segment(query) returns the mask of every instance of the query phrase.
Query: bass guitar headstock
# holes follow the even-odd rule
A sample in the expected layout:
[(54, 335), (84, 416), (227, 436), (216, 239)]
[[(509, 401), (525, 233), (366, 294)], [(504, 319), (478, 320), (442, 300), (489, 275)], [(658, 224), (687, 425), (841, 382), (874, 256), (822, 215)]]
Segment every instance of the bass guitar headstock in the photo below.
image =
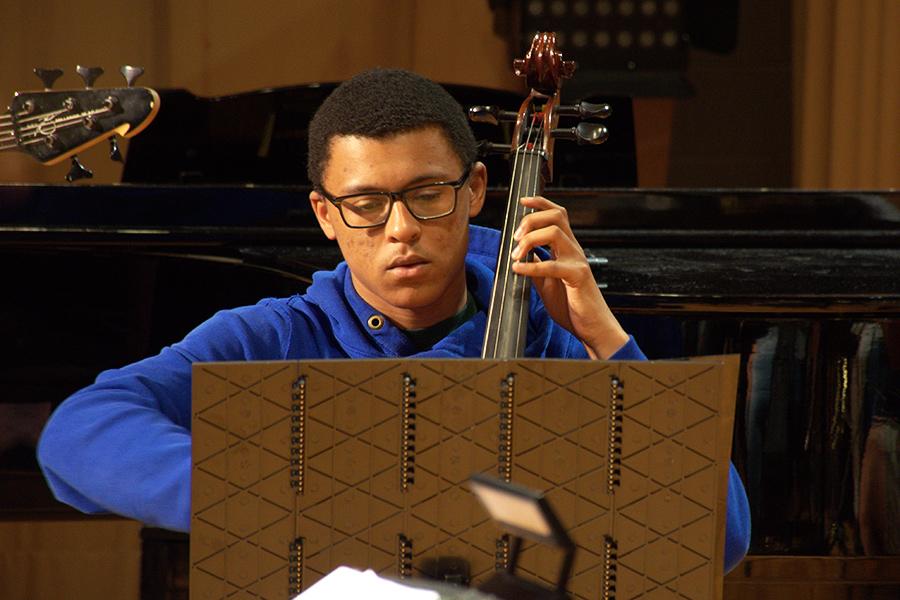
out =
[(110, 159), (122, 161), (116, 137), (131, 138), (148, 126), (159, 110), (160, 102), (158, 94), (150, 88), (133, 87), (134, 81), (144, 72), (141, 67), (123, 66), (120, 70), (126, 82), (126, 87), (108, 88), (93, 88), (94, 81), (104, 72), (101, 68), (78, 66), (76, 70), (85, 82), (85, 88), (77, 90), (52, 90), (52, 85), (63, 72), (57, 69), (34, 69), (45, 85), (42, 91), (16, 92), (7, 114), (0, 115), (0, 150), (17, 150), (27, 153), (45, 165), (54, 165), (68, 158), (72, 160), (72, 167), (66, 179), (71, 181), (93, 175), (77, 159), (76, 154), (108, 139), (110, 144)]

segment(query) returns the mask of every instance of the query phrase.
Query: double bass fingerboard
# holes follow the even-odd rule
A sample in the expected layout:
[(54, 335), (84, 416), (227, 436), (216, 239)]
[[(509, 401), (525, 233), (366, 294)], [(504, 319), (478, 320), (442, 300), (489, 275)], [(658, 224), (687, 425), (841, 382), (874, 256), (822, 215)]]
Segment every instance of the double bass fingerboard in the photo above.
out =
[[(520, 204), (520, 198), (542, 194), (542, 181), (541, 172), (544, 161), (540, 152), (536, 150), (522, 149), (517, 152), (513, 165), (514, 170), (500, 244), (495, 278), (492, 290), (482, 354), (483, 359), (506, 359), (523, 357), (526, 342), (531, 288), (530, 279), (514, 273), (511, 267), (513, 260), (511, 254), (516, 245), (513, 235), (525, 215), (533, 211)], [(522, 260), (532, 260), (531, 252)]]

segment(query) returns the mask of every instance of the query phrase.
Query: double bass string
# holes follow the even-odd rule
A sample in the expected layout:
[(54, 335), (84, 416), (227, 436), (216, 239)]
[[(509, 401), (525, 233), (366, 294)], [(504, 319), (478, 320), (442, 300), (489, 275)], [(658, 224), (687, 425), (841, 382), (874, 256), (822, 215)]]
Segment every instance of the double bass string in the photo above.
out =
[[(531, 181), (523, 177), (526, 184), (525, 196), (533, 196), (537, 194), (541, 176), (539, 156), (539, 151), (534, 148), (540, 148), (543, 142), (543, 135), (544, 131), (543, 127), (532, 128), (536, 131), (535, 139), (532, 143), (532, 151), (529, 157), (531, 164)], [(527, 335), (528, 331), (527, 325), (523, 328), (523, 319), (527, 324), (528, 316), (528, 311), (524, 310), (526, 301), (531, 287), (523, 284), (520, 288), (519, 305), (520, 309), (517, 318), (516, 329), (517, 335)], [(522, 211), (521, 216), (516, 220), (520, 222), (530, 210), (517, 202), (517, 209)], [(516, 348), (524, 348), (523, 340), (517, 338), (516, 343)], [(521, 277), (519, 274), (514, 277)]]
[[(510, 188), (507, 209), (504, 222), (504, 229), (509, 235), (505, 241), (506, 247), (505, 252), (501, 253), (503, 260), (502, 265), (498, 265), (498, 273), (505, 273), (499, 293), (499, 302), (497, 318), (492, 320), (489, 314), (489, 322), (499, 325), (502, 320), (500, 316), (507, 310), (507, 299), (513, 300), (509, 286), (514, 285), (519, 275), (511, 273), (512, 249), (515, 242), (511, 234), (521, 220), (520, 209), (524, 217), (524, 208), (517, 200), (522, 197), (523, 185), (529, 183), (526, 175), (529, 164), (529, 147), (533, 147), (538, 141), (541, 129), (534, 127), (534, 116), (529, 124), (525, 141), (518, 146), (515, 153), (513, 168), (513, 173), (515, 185)], [(495, 335), (493, 341), (494, 347), (490, 355), (496, 358), (499, 335)], [(519, 309), (517, 334), (521, 329), (522, 311)], [(520, 341), (517, 337), (517, 347), (521, 346)], [(527, 285), (522, 287), (527, 290)]]
[[(510, 258), (512, 242), (511, 229), (511, 220), (514, 221), (513, 210), (514, 198), (517, 192), (516, 187), (511, 185), (509, 191), (506, 210), (504, 217), (503, 231), (508, 234), (505, 240), (501, 239), (495, 277), (494, 290), (488, 313), (484, 348), (482, 353), (484, 358), (497, 358), (499, 339), (498, 331), (506, 300), (506, 292), (509, 281)], [(521, 150), (525, 143), (517, 146), (514, 153), (513, 159), (511, 184), (514, 182), (518, 185), (517, 175), (520, 163)]]
[[(541, 147), (543, 139), (543, 127), (532, 128), (537, 132), (534, 140), (532, 144), (532, 151), (529, 157), (531, 164), (531, 172), (533, 181), (530, 182), (530, 189), (526, 184), (526, 196), (533, 196), (537, 194), (540, 180), (540, 163), (537, 159), (540, 155), (533, 149)], [(523, 328), (523, 320), (527, 323), (528, 315), (528, 311), (520, 309), (517, 316), (518, 321), (516, 329), (517, 335), (527, 335), (527, 325)], [(524, 308), (526, 300), (530, 290), (528, 285), (521, 285), (520, 290), (519, 307)], [(521, 216), (516, 220), (520, 222), (523, 217), (528, 213), (528, 209), (517, 202), (517, 211), (521, 209)], [(515, 347), (524, 348), (524, 340), (518, 339)], [(516, 274), (515, 277), (522, 277)]]

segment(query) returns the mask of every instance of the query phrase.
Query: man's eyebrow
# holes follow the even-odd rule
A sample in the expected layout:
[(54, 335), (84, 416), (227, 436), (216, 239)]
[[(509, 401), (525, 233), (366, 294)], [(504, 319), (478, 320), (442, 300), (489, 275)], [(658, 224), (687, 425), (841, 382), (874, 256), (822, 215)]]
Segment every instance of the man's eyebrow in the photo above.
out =
[[(428, 173), (419, 176), (405, 183), (401, 189), (405, 189), (416, 186), (421, 184), (453, 181), (456, 177), (442, 173)], [(342, 195), (348, 195), (371, 192), (399, 191), (400, 190), (388, 190), (364, 184), (359, 184), (350, 186), (344, 189)]]

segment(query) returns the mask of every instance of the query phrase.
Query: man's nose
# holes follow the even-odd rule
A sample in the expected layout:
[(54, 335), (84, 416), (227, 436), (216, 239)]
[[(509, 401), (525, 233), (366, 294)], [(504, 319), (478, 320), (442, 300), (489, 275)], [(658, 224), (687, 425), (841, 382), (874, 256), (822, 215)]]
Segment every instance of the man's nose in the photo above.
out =
[(421, 231), (421, 227), (420, 223), (411, 213), (403, 202), (397, 200), (393, 204), (386, 226), (386, 231), (389, 237), (398, 241), (405, 242), (412, 242), (419, 238)]

